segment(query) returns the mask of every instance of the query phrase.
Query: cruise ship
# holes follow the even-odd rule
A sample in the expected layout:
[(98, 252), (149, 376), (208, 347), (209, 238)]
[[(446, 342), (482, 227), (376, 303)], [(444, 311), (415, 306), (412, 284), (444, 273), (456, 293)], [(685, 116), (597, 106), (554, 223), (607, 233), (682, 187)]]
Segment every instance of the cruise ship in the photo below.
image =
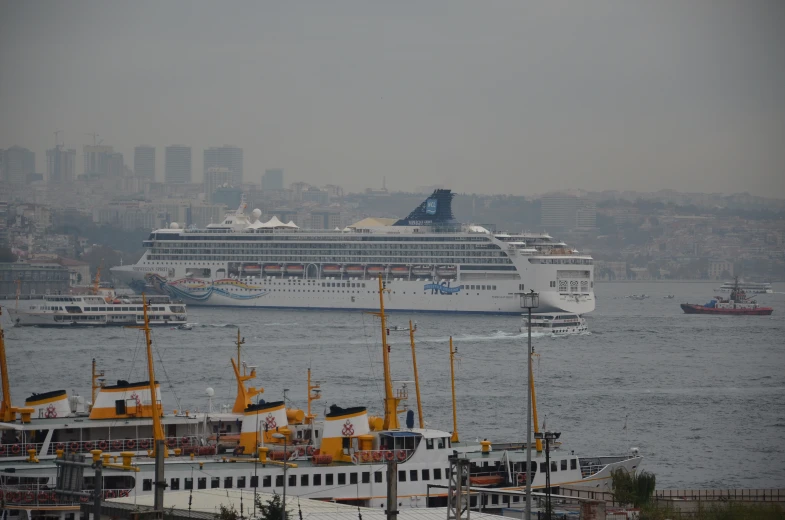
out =
[(461, 224), (455, 219), (451, 207), (453, 192), (439, 189), (402, 220), (367, 219), (341, 230), (305, 230), (274, 217), (263, 223), (260, 209), (247, 214), (244, 202), (219, 224), (210, 224), (204, 229), (183, 229), (176, 223), (152, 232), (144, 244), (146, 251), (136, 264), (111, 268), (114, 276), (138, 291), (158, 292), (194, 305), (311, 309), (375, 309), (377, 297), (374, 280), (381, 273), (390, 292), (387, 310), (402, 311), (522, 314), (523, 294), (532, 290), (540, 294), (538, 312), (566, 312), (583, 315), (595, 308), (593, 259), (545, 233), (494, 233), (481, 226)]

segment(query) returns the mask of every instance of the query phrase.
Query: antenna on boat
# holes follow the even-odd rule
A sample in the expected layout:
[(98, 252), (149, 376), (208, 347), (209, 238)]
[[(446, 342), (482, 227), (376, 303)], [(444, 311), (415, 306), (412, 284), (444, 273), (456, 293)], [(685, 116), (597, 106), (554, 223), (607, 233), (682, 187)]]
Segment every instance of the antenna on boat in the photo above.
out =
[(459, 442), (457, 421), (456, 400), (455, 386), (454, 367), (454, 359), (457, 352), (453, 347), (453, 339), (450, 335), (449, 345), (450, 347), (450, 368), (452, 392), (453, 424), (453, 432), (451, 438), (451, 442)]

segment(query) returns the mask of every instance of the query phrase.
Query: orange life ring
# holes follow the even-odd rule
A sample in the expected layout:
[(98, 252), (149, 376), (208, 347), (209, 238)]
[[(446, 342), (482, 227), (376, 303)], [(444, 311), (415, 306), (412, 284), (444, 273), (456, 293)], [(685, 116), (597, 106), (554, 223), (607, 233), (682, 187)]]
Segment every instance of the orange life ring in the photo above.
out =
[(149, 448), (150, 443), (148, 439), (142, 439), (139, 444), (140, 446), (140, 448), (145, 449)]
[(183, 436), (181, 440), (182, 445), (188, 445), (190, 442), (190, 438), (186, 436)]
[(98, 442), (98, 448), (104, 451), (108, 448), (108, 443), (106, 440), (102, 440)]
[(14, 454), (18, 454), (21, 450), (21, 448), (19, 444), (13, 444), (11, 447), (11, 452)]
[(391, 461), (394, 459), (394, 455), (393, 451), (387, 450), (384, 453), (385, 458), (387, 461)]
[(65, 444), (61, 442), (60, 442), (55, 445), (56, 450), (64, 450), (65, 448)]
[(34, 493), (31, 491), (27, 491), (29, 492), (26, 492), (23, 499), (25, 503), (31, 503), (34, 501), (35, 497)]
[(85, 503), (89, 501), (89, 498), (86, 496), (81, 496), (80, 498), (80, 502)]
[(398, 460), (402, 462), (403, 461), (406, 459), (406, 451), (404, 450), (398, 450), (397, 455)]
[(116, 494), (114, 490), (107, 490), (105, 494), (106, 498), (115, 498)]
[(14, 503), (19, 502), (21, 496), (19, 492), (15, 492), (11, 491), (6, 495), (9, 503)]
[(45, 502), (47, 501), (49, 497), (47, 493), (42, 491), (43, 492), (39, 492), (38, 497), (38, 501), (41, 502)]
[(382, 452), (378, 451), (374, 451), (372, 455), (373, 455), (373, 460), (377, 462), (378, 462), (382, 460)]
[(78, 451), (79, 449), (79, 443), (75, 441), (74, 441), (70, 443), (70, 449), (73, 451)]
[(167, 447), (175, 447), (177, 442), (177, 439), (173, 437), (170, 437), (166, 439), (166, 443)]
[(122, 497), (128, 497), (130, 493), (129, 490), (125, 489), (124, 489), (119, 492), (119, 496)]
[(136, 441), (134, 439), (130, 439), (126, 441), (125, 446), (126, 444), (126, 449), (131, 450), (135, 449), (136, 445)]
[(518, 474), (518, 481), (521, 482), (525, 483), (527, 478), (525, 472), (522, 472)]
[(310, 445), (306, 447), (306, 455), (311, 456), (313, 456), (314, 452), (314, 447), (311, 445)]
[(361, 459), (363, 462), (367, 462), (371, 460), (371, 455), (370, 453), (366, 451), (362, 451), (361, 453), (360, 451)]
[(112, 446), (115, 451), (121, 450), (123, 447), (123, 441), (119, 439), (114, 439), (116, 440), (112, 441)]

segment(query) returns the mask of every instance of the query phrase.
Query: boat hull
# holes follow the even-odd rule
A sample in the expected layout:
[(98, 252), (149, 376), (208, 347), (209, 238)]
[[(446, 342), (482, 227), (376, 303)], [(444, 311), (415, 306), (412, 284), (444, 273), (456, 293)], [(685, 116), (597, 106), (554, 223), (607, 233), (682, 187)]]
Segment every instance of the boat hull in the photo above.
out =
[(723, 315), (771, 315), (773, 312), (773, 308), (766, 307), (748, 308), (750, 309), (740, 308), (733, 309), (729, 308), (713, 308), (695, 304), (681, 304), (682, 311), (687, 314)]

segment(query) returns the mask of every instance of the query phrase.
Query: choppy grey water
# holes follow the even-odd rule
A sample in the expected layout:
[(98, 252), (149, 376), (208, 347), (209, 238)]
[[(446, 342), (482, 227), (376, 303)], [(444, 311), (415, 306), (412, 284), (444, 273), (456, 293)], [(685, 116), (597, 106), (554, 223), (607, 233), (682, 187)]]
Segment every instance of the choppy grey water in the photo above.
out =
[[(758, 296), (758, 300), (776, 308), (772, 317), (713, 317), (682, 314), (678, 302), (705, 302), (716, 285), (701, 283), (657, 284), (599, 284), (597, 310), (588, 315), (590, 334), (568, 337), (534, 336), (538, 413), (549, 429), (562, 432), (563, 447), (582, 455), (617, 454), (637, 445), (644, 456), (644, 468), (657, 474), (659, 488), (785, 487), (785, 284), (775, 284), (775, 294)], [(191, 331), (155, 329), (152, 335), (157, 352), (157, 378), (163, 383), (165, 409), (207, 409), (206, 387), (215, 388), (214, 406), (234, 402), (235, 386), (229, 359), (235, 352), (236, 326), (245, 338), (244, 359), (257, 368), (265, 399), (280, 399), (284, 388), (293, 404), (305, 407), (306, 369), (311, 366), (314, 378), (322, 381), (324, 400), (316, 402), (321, 413), (325, 405), (364, 406), (380, 414), (382, 401), (380, 336), (377, 317), (355, 312), (314, 312), (190, 307), (188, 320), (200, 324)], [(519, 332), (519, 318), (504, 316), (480, 316), (396, 313), (390, 316), (390, 324), (405, 326), (409, 318), (418, 321), (417, 351), (425, 419), (430, 427), (452, 430), (448, 338), (452, 334), (460, 359), (456, 367), (459, 432), (463, 441), (484, 438), (500, 441), (524, 438), (526, 389), (525, 354), (526, 335)], [(147, 380), (141, 332), (129, 329), (68, 329), (12, 328), (4, 315), (13, 399), (18, 404), (31, 393), (60, 389), (90, 395), (90, 359), (95, 357), (110, 379)], [(408, 335), (392, 333), (393, 379), (413, 380)], [(638, 302), (625, 297), (639, 292), (651, 298)], [(416, 406), (412, 383), (409, 404)]]

